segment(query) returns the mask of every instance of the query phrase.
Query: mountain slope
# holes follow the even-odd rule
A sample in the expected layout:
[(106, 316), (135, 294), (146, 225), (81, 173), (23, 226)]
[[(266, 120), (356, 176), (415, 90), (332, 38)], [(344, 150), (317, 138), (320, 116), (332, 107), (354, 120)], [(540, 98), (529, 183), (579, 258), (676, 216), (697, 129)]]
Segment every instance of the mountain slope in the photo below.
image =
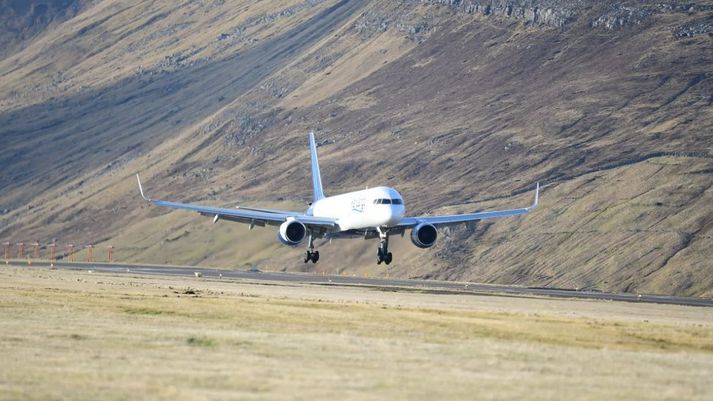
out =
[(0, 57), (4, 57), (19, 49), (25, 44), (43, 33), (47, 28), (61, 23), (76, 16), (88, 3), (83, 0), (0, 0)]
[(394, 185), (404, 194), (410, 213), (467, 211), (528, 204), (535, 181), (543, 181), (542, 208), (528, 216), (449, 230), (432, 250), (416, 250), (406, 239), (395, 241), (396, 261), (388, 275), (710, 296), (713, 284), (706, 261), (710, 259), (713, 101), (711, 3), (649, 5), (636, 2), (539, 1), (521, 2), (362, 1), (198, 2), (142, 1), (132, 5), (106, 0), (90, 7), (0, 62), (0, 135), (3, 139), (0, 209), (0, 239), (113, 244), (122, 260), (238, 266), (254, 262), (266, 268), (388, 274), (374, 264), (375, 242), (324, 243), (321, 264), (304, 266), (299, 259), (302, 250), (282, 248), (274, 242), (274, 232), (221, 223), (215, 226), (191, 214), (146, 208), (137, 198), (132, 174), (141, 171), (152, 196), (222, 205), (270, 203), (302, 208), (310, 196), (306, 131), (316, 129), (326, 191), (331, 194), (379, 184)]

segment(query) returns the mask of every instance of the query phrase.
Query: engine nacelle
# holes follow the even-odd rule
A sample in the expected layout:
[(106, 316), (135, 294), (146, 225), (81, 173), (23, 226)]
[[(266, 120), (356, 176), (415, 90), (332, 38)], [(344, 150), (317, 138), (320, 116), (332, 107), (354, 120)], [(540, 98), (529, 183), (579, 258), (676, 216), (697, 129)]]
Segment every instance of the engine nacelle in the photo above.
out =
[(438, 235), (436, 227), (431, 224), (425, 223), (420, 223), (412, 229), (411, 236), (411, 240), (414, 245), (420, 248), (428, 248), (434, 245), (436, 241)]
[(278, 240), (284, 244), (290, 246), (295, 246), (301, 243), (304, 239), (307, 233), (306, 227), (301, 222), (294, 220), (290, 220), (292, 221), (287, 221), (281, 224), (278, 233)]

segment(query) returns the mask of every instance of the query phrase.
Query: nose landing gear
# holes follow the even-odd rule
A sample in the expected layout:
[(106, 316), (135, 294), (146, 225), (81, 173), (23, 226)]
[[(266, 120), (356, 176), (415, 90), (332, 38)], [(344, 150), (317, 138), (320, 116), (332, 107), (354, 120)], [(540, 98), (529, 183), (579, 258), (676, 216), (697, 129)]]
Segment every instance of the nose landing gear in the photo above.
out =
[(391, 252), (388, 251), (388, 233), (384, 232), (377, 228), (380, 238), (380, 244), (379, 248), (377, 252), (377, 263), (379, 266), (382, 262), (388, 265), (392, 262), (393, 257)]

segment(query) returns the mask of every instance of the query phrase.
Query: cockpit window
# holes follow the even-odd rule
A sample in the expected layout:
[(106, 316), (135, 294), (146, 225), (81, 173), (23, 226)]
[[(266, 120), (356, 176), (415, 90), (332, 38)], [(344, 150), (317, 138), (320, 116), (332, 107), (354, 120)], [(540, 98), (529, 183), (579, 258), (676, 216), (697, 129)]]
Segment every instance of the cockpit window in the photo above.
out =
[(386, 199), (383, 198), (379, 199), (374, 199), (373, 203), (376, 204), (387, 204), (402, 205), (403, 203), (404, 202), (400, 199)]

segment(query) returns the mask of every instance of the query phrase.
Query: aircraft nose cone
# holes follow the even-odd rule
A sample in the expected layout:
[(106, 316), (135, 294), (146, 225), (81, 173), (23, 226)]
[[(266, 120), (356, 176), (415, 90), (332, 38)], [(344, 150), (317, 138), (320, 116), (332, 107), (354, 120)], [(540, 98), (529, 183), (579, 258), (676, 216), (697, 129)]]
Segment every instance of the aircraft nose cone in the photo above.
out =
[(399, 206), (389, 207), (388, 218), (388, 224), (390, 225), (394, 225), (398, 223), (402, 218), (404, 213), (403, 208), (404, 207)]

